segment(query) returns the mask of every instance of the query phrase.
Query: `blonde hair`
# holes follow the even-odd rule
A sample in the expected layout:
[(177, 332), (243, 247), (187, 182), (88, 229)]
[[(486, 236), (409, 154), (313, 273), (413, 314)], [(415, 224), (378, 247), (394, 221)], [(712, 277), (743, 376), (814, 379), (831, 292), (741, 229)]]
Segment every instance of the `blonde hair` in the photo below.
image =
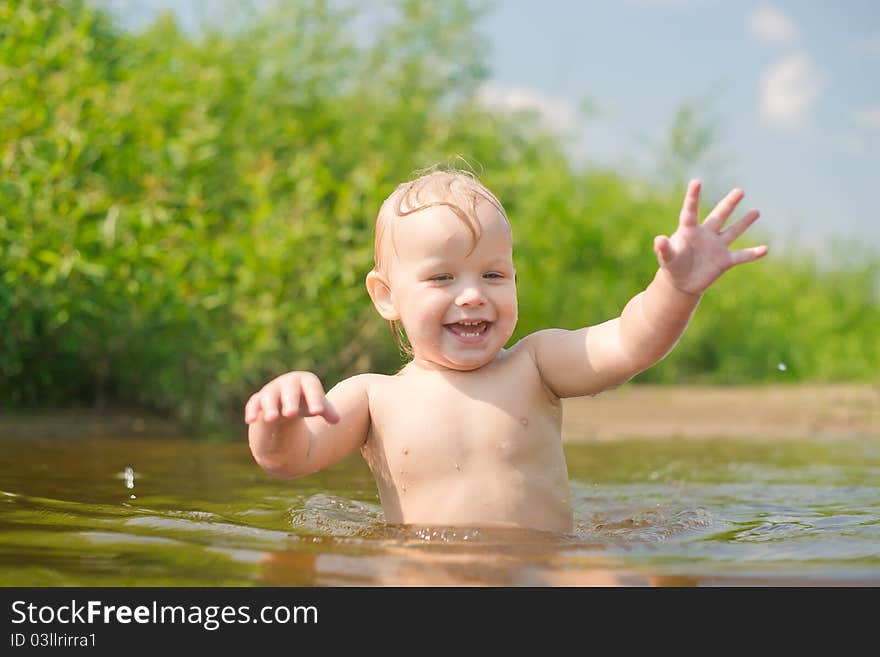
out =
[[(394, 235), (390, 229), (394, 219), (402, 218), (428, 208), (438, 206), (446, 206), (457, 216), (471, 235), (473, 251), (481, 236), (481, 226), (477, 214), (477, 206), (484, 201), (489, 202), (509, 225), (509, 218), (497, 197), (470, 172), (458, 169), (432, 170), (405, 183), (400, 184), (382, 204), (378, 213), (375, 226), (374, 255), (374, 271), (388, 276), (388, 241), (394, 249)], [(413, 352), (400, 320), (390, 320), (391, 329), (395, 340), (402, 351), (411, 356)], [(389, 231), (391, 235), (390, 241), (385, 236)]]

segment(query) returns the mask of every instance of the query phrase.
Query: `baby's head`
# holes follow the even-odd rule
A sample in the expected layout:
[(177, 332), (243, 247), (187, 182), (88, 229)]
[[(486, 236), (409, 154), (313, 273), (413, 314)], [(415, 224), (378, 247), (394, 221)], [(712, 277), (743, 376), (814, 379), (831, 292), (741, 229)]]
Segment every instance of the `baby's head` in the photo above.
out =
[[(435, 171), (398, 186), (382, 205), (377, 217), (375, 233), (375, 265), (366, 280), (367, 289), (379, 313), (391, 322), (396, 340), (421, 364), (433, 363), (449, 369), (472, 370), (488, 363), (498, 354), (512, 334), (518, 318), (510, 223), (502, 206), (495, 196), (470, 173), (461, 171)], [(412, 348), (404, 343), (403, 331)]]

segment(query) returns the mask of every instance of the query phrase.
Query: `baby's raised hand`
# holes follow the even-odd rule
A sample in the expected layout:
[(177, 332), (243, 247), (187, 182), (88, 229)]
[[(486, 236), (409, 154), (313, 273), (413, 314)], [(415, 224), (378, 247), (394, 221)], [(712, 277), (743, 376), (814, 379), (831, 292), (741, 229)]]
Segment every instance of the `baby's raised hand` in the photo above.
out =
[(298, 417), (322, 416), (328, 423), (335, 424), (339, 422), (340, 417), (327, 399), (322, 384), (315, 374), (305, 371), (292, 371), (277, 377), (268, 383), (259, 391), (250, 397), (245, 407), (245, 422), (250, 425), (262, 417), (265, 422), (271, 423), (280, 419)]
[(700, 294), (728, 269), (736, 265), (754, 261), (766, 255), (768, 247), (764, 245), (756, 247), (734, 250), (728, 248), (760, 215), (754, 208), (723, 230), (724, 225), (745, 194), (741, 189), (734, 189), (711, 211), (702, 224), (697, 221), (701, 183), (697, 179), (689, 183), (682, 209), (678, 228), (671, 237), (657, 236), (654, 241), (654, 249), (661, 267), (667, 274), (673, 285), (681, 291), (692, 294)]

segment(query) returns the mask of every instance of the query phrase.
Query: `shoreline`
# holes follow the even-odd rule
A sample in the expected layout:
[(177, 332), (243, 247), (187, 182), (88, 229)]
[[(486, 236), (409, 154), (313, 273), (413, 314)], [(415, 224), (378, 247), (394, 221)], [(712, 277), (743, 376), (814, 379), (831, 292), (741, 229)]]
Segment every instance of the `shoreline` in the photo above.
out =
[(676, 386), (628, 385), (590, 397), (564, 400), (563, 439), (569, 442), (633, 439), (727, 438), (780, 440), (861, 437), (880, 437), (880, 384), (775, 384), (746, 386)]
[[(811, 384), (732, 386), (667, 386), (627, 384), (617, 389), (606, 391), (596, 396), (563, 400), (563, 442), (581, 442), (637, 439), (669, 439), (696, 438), (780, 440), (861, 437), (880, 437), (880, 384)], [(189, 435), (179, 422), (140, 409), (114, 408), (102, 412), (82, 407), (26, 413), (0, 413), (0, 439), (10, 437), (50, 439), (121, 438), (177, 438)], [(223, 437), (234, 439), (239, 429), (230, 427)], [(243, 440), (247, 434), (243, 421), (239, 430)]]

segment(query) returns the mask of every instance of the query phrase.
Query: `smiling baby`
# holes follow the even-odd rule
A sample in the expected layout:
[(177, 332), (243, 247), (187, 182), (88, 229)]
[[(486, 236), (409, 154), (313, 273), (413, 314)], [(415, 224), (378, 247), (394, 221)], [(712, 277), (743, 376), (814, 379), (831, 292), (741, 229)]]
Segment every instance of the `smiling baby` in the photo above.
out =
[(517, 297), (511, 225), (500, 201), (471, 174), (459, 171), (436, 171), (399, 186), (381, 206), (376, 222), (375, 267), (366, 277), (366, 288), (378, 313), (391, 323), (394, 335), (412, 358), (396, 375), (360, 374), (339, 382), (326, 393), (315, 373), (294, 370), (272, 380), (250, 398), (245, 408), (251, 452), (261, 468), (278, 477), (303, 476), (334, 464), (359, 448), (374, 475), (387, 523), (426, 526), (513, 527), (563, 533), (572, 531), (572, 509), (561, 435), (561, 399), (597, 393), (619, 385), (662, 359), (679, 340), (703, 293), (727, 268), (765, 256), (766, 246), (731, 251), (728, 246), (759, 217), (755, 209), (723, 228), (744, 194), (739, 188), (729, 192), (701, 224), (698, 220), (700, 182), (689, 183), (676, 232), (656, 237), (653, 246), (660, 266), (650, 285), (627, 303), (619, 317), (579, 330), (546, 329), (534, 332), (505, 349), (517, 323)]

